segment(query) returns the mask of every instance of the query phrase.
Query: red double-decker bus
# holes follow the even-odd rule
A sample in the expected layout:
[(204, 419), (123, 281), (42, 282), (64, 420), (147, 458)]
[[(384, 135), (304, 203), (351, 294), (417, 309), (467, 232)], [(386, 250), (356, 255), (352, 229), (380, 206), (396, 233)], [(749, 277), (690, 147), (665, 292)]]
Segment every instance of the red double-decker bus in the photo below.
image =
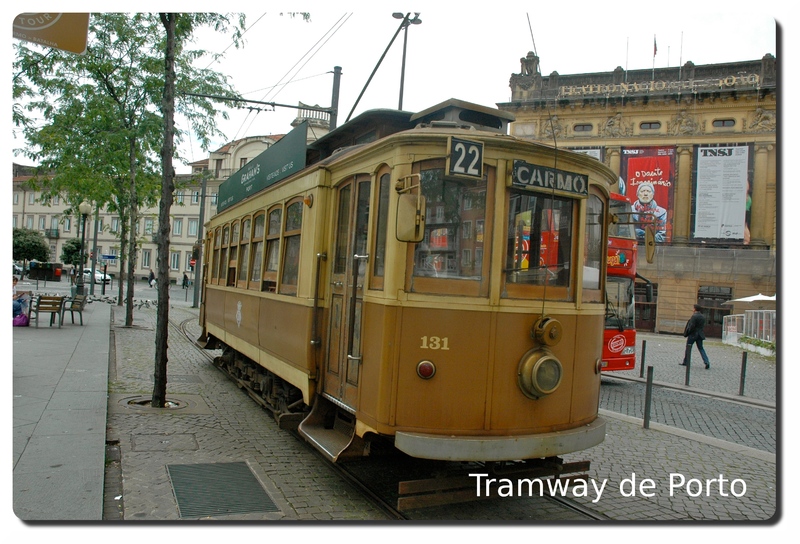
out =
[(634, 284), (636, 276), (637, 252), (637, 241), (631, 217), (631, 205), (625, 196), (611, 193), (610, 210), (620, 220), (611, 224), (608, 237), (606, 309), (602, 366), (602, 371), (632, 370), (635, 366), (636, 350), (635, 310), (634, 303)]

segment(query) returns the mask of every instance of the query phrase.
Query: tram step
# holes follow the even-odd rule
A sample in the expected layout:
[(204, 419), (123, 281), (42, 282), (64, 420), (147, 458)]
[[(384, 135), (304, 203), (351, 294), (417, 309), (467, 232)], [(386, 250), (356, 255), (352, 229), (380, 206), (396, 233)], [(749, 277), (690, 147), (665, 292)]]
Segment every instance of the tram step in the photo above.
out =
[(344, 420), (343, 416), (350, 414), (340, 414), (337, 406), (321, 396), (317, 396), (311, 411), (298, 427), (298, 432), (333, 463), (348, 457), (363, 456), (368, 452), (368, 445), (359, 437), (355, 435), (355, 429), (351, 421)]

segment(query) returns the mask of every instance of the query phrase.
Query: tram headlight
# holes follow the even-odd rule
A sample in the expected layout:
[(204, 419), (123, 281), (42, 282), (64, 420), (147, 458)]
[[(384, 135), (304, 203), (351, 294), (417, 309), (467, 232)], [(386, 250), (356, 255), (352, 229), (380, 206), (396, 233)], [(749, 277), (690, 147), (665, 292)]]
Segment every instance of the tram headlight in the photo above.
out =
[(552, 393), (559, 387), (563, 373), (563, 368), (561, 363), (555, 355), (547, 349), (540, 348), (531, 350), (524, 355), (520, 362), (518, 369), (518, 384), (523, 394), (532, 399), (539, 399)]
[(635, 346), (627, 346), (622, 350), (621, 354), (624, 355), (634, 355), (635, 353)]

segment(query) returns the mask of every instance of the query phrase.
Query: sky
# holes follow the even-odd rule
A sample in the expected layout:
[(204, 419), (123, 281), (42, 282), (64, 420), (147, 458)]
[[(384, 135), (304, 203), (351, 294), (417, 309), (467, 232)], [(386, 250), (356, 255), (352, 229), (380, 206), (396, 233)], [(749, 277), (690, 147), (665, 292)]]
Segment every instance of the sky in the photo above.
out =
[[(402, 102), (402, 110), (420, 111), (452, 97), (490, 107), (510, 100), (509, 78), (520, 71), (520, 58), (533, 50), (539, 57), (542, 75), (613, 71), (617, 66), (632, 70), (676, 66), (692, 61), (695, 65), (759, 59), (768, 53), (778, 56), (776, 23), (783, 25), (780, 3), (767, 0), (758, 3), (763, 11), (756, 14), (752, 2), (730, 0), (720, 5), (679, 0), (642, 9), (630, 3), (613, 7), (608, 3), (573, 0), (565, 11), (564, 4), (497, 0), (487, 9), (476, 3), (456, 4), (431, 0), (416, 6), (396, 6), (375, 2), (289, 2), (271, 11), (253, 11), (253, 2), (234, 1), (223, 7), (248, 15), (244, 47), (234, 48), (229, 36), (207, 30), (199, 32), (193, 47), (215, 53), (225, 52), (223, 61), (214, 63), (209, 56), (199, 60), (197, 66), (222, 72), (244, 99), (294, 106), (301, 102), (326, 107), (331, 105), (334, 66), (340, 66), (339, 124), (372, 108), (399, 108), (404, 40), (407, 36)], [(220, 106), (216, 121), (224, 136), (212, 141), (211, 152), (233, 140), (248, 136), (286, 134), (298, 113), (297, 108), (248, 103), (232, 109)], [(223, 5), (205, 0), (155, 2), (144, 0), (135, 4), (137, 10), (215, 11)], [(177, 147), (187, 163), (208, 158), (208, 153), (190, 133)], [(398, 33), (400, 20), (393, 17), (393, 8), (407, 9), (404, 13), (419, 14), (420, 23)], [(66, 2), (71, 11), (107, 11), (107, 2)], [(310, 12), (310, 22), (289, 14), (298, 11)], [(189, 164), (175, 164), (178, 174), (190, 173)], [(41, 2), (54, 10), (64, 10), (63, 3)], [(14, 163), (32, 164), (25, 156), (12, 156)], [(6, 6), (9, 20), (17, 13)], [(20, 141), (11, 141), (9, 148), (19, 147)], [(178, 118), (179, 128), (188, 131)]]
[[(418, 17), (423, 23), (408, 27), (402, 110), (420, 111), (452, 97), (491, 107), (510, 100), (509, 78), (520, 71), (520, 58), (533, 50), (539, 55), (542, 75), (612, 71), (618, 66), (632, 70), (676, 66), (692, 61), (695, 65), (760, 59), (767, 53), (777, 56), (776, 19), (767, 12), (762, 15), (733, 9), (699, 12), (694, 15), (646, 12), (626, 13), (623, 8), (610, 10), (607, 3), (586, 3), (578, 20), (567, 19), (561, 3), (546, 7), (499, 2), (509, 8), (478, 13), (474, 9), (448, 10), (428, 1)], [(326, 107), (331, 105), (334, 66), (342, 67), (339, 101), (339, 124), (367, 110), (377, 108), (397, 109), (400, 105), (400, 87), (405, 31), (401, 31), (387, 50), (400, 25), (389, 7), (348, 10), (346, 2), (341, 9), (332, 10), (329, 3), (311, 11), (310, 22), (280, 12), (246, 12), (248, 29), (243, 49), (231, 48), (229, 38), (206, 31), (196, 45), (215, 52), (226, 51), (225, 60), (213, 65), (207, 59), (198, 64), (230, 76), (230, 82), (245, 99), (294, 106), (300, 102)], [(216, 140), (212, 150), (240, 137), (288, 133), (299, 110), (289, 107), (244, 104), (240, 109), (226, 109), (231, 118), (226, 121), (219, 115), (216, 121), (227, 137)], [(190, 162), (208, 157), (191, 138), (180, 147)], [(177, 172), (188, 173), (188, 166)]]

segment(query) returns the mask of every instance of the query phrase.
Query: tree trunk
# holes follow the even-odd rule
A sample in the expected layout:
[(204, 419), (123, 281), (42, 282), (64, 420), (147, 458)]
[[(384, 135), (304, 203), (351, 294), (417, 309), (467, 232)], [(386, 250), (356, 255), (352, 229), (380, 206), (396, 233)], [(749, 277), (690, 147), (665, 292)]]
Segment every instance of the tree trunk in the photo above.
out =
[(133, 325), (133, 303), (135, 280), (135, 273), (137, 261), (136, 256), (136, 227), (138, 220), (138, 198), (136, 188), (136, 138), (130, 138), (129, 159), (130, 177), (129, 181), (130, 216), (130, 231), (126, 285), (126, 310), (125, 325), (129, 327)]
[(162, 105), (164, 120), (164, 140), (161, 153), (162, 159), (162, 191), (159, 212), (157, 262), (158, 271), (157, 280), (158, 293), (154, 385), (152, 400), (152, 407), (164, 408), (166, 402), (168, 330), (169, 308), (169, 253), (170, 211), (173, 199), (174, 183), (174, 172), (172, 160), (174, 149), (174, 121), (175, 53), (175, 31), (178, 14), (161, 13), (160, 16), (166, 31), (165, 72), (165, 81)]

